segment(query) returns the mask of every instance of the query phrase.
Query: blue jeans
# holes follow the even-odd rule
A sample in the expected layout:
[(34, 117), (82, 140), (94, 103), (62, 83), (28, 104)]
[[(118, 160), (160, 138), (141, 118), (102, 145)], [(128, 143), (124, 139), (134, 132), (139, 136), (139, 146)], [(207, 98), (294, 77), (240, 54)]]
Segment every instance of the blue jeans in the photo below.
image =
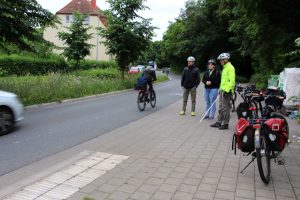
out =
[(218, 89), (216, 88), (212, 89), (205, 89), (204, 92), (205, 99), (206, 105), (206, 110), (205, 114), (207, 112), (210, 107), (211, 107), (210, 111), (206, 114), (206, 117), (208, 117), (212, 119), (214, 118), (216, 110), (216, 101), (214, 104), (214, 102), (216, 99), (218, 95)]

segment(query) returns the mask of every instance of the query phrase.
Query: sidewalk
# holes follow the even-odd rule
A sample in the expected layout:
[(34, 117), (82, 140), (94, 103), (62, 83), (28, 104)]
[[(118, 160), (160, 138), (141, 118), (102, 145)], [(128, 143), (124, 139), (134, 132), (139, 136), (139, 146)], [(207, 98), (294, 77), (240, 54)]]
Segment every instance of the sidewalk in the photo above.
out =
[[(199, 123), (204, 111), (201, 91), (198, 97), (196, 117), (192, 117), (189, 112), (184, 116), (178, 115), (183, 102), (179, 101), (148, 116), (94, 139), (97, 143), (97, 149), (84, 149), (90, 153), (84, 157), (67, 166), (63, 167), (54, 174), (28, 185), (22, 189), (11, 194), (4, 199), (57, 199), (82, 200), (86, 197), (97, 200), (105, 199), (118, 200), (126, 199), (137, 200), (166, 200), (170, 199), (177, 200), (223, 199), (234, 200), (255, 199), (259, 200), (272, 199), (300, 199), (300, 144), (296, 142), (288, 146), (282, 154), (287, 165), (279, 166), (271, 162), (272, 176), (270, 183), (266, 186), (260, 179), (257, 168), (256, 159), (243, 174), (239, 173), (250, 160), (251, 156), (245, 157), (239, 150), (235, 156), (231, 148), (232, 136), (236, 119), (236, 113), (231, 113), (230, 129), (223, 131), (210, 127), (213, 121), (204, 120)], [(293, 123), (291, 130), (300, 132), (299, 125)], [(147, 105), (146, 109), (152, 109)], [(190, 108), (190, 101), (187, 107)]]

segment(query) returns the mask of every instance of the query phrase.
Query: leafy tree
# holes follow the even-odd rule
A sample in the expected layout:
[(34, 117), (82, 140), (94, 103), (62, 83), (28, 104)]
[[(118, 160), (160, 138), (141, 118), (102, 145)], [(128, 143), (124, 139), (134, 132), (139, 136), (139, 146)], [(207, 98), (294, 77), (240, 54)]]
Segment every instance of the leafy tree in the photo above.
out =
[(74, 12), (71, 25), (66, 29), (70, 32), (59, 32), (58, 35), (61, 40), (66, 41), (63, 43), (67, 45), (68, 46), (64, 48), (64, 50), (62, 54), (69, 60), (74, 60), (76, 63), (77, 68), (80, 64), (80, 61), (86, 56), (90, 54), (90, 48), (95, 46), (86, 42), (91, 38), (92, 38), (92, 34), (88, 34), (88, 30), (92, 27), (86, 25), (85, 22), (86, 16), (78, 12)]
[(35, 0), (27, 1), (29, 0), (2, 0), (0, 3), (0, 48), (7, 50), (7, 47), (12, 47), (9, 45), (16, 45), (18, 48), (33, 51), (35, 50), (30, 43), (30, 41), (44, 41), (41, 35), (37, 33), (37, 28), (41, 28), (49, 25), (53, 25), (56, 21), (56, 17), (47, 10), (43, 9)]
[(107, 48), (108, 53), (114, 55), (119, 66), (120, 66), (122, 73), (122, 78), (124, 78), (124, 72), (128, 65), (136, 60), (149, 45), (153, 34), (154, 27), (150, 25), (151, 19), (147, 19), (143, 18), (137, 14), (138, 11), (147, 9), (143, 4), (145, 0), (107, 0), (110, 5), (110, 9), (105, 12), (107, 19), (107, 25), (106, 29), (100, 29), (100, 35), (107, 40), (103, 42)]

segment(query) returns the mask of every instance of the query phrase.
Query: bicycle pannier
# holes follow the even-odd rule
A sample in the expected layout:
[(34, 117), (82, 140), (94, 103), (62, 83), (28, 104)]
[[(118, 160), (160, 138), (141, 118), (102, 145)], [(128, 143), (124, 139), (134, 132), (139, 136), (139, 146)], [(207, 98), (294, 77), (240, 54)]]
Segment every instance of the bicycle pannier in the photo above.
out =
[(265, 129), (267, 136), (268, 134), (267, 140), (268, 138), (271, 150), (276, 151), (281, 151), (285, 148), (287, 141), (288, 137), (287, 134), (286, 123), (284, 119), (276, 118), (271, 118), (264, 122), (265, 126), (266, 124)]
[(243, 152), (247, 152), (249, 153), (253, 151), (254, 151), (254, 130), (253, 128), (247, 120), (243, 118), (240, 118), (237, 123), (235, 128), (235, 132), (233, 136), (232, 147), (233, 150), (233, 147), (236, 153), (236, 146)]
[(236, 110), (238, 118), (238, 119), (242, 118), (246, 118), (247, 119), (250, 115), (249, 104), (245, 102), (243, 102), (239, 104)]

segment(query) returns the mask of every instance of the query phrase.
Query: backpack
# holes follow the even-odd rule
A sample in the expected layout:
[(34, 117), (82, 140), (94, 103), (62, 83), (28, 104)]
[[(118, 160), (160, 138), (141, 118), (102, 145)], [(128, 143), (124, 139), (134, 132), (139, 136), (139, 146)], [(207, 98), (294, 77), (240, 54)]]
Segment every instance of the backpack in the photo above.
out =
[(147, 88), (147, 83), (148, 83), (147, 79), (143, 76), (142, 76), (137, 79), (137, 83), (135, 85), (135, 89), (138, 90), (146, 90)]
[(234, 131), (232, 142), (232, 150), (234, 150), (236, 155), (236, 147), (242, 151), (243, 152), (252, 153), (250, 152), (254, 151), (254, 130), (253, 128), (247, 120), (243, 118), (240, 118), (237, 123), (235, 129), (235, 133)]

